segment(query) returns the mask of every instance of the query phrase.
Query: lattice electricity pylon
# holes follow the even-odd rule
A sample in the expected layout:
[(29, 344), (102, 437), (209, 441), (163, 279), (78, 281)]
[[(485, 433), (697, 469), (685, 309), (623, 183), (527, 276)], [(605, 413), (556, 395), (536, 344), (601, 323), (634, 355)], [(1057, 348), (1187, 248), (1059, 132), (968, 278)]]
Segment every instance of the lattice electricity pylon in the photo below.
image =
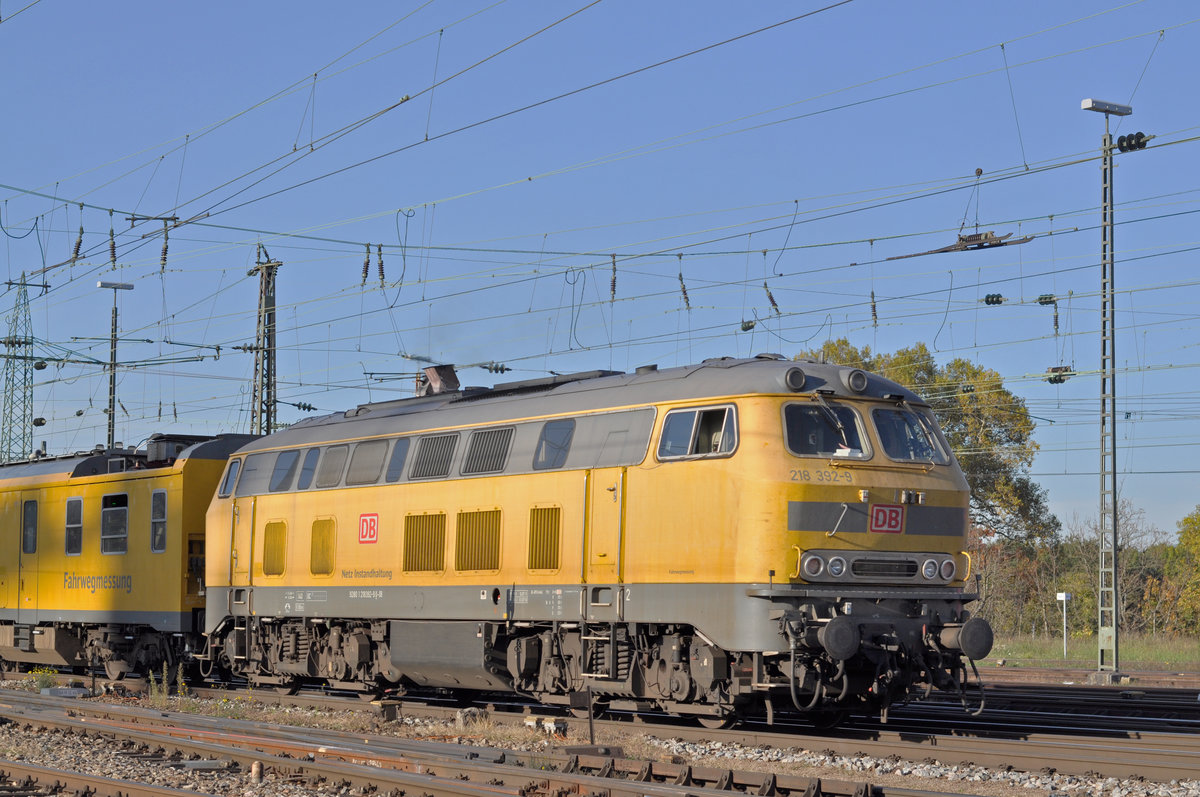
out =
[(270, 259), (260, 244), (256, 266), (248, 271), (248, 276), (260, 275), (260, 290), (256, 339), (254, 347), (255, 365), (250, 427), (250, 434), (268, 434), (275, 429), (277, 403), (276, 398), (276, 366), (275, 361), (276, 331), (275, 282), (277, 270), (283, 263)]
[(1, 342), (5, 348), (3, 414), (0, 422), (0, 457), (6, 462), (29, 459), (32, 453), (33, 427), (33, 397), (32, 393), (33, 339), (27, 285), (24, 273), (16, 284), (18, 290), (13, 312), (9, 319), (8, 334)]

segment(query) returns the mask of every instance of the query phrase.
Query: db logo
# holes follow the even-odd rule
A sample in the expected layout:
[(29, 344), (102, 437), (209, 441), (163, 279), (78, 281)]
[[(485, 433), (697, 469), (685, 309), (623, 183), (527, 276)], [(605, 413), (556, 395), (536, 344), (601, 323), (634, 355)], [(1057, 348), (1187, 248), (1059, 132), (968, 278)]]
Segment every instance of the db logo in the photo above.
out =
[(869, 528), (870, 532), (889, 533), (902, 533), (904, 520), (904, 507), (900, 505), (875, 505), (871, 507)]
[(359, 519), (359, 532), (358, 539), (359, 543), (376, 543), (378, 540), (379, 526), (379, 516), (376, 514), (362, 514)]

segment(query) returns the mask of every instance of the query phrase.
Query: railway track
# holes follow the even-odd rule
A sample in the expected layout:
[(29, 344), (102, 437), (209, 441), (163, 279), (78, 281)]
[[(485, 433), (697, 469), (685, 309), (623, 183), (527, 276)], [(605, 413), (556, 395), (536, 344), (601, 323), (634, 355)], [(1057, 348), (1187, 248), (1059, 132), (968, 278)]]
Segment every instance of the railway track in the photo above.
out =
[[(31, 731), (36, 728), (133, 744), (142, 760), (154, 760), (169, 764), (184, 760), (216, 762), (215, 769), (259, 774), (259, 783), (269, 779), (318, 787), (319, 793), (339, 794), (350, 788), (383, 792), (439, 795), (535, 797), (539, 795), (588, 794), (610, 797), (675, 797), (736, 792), (760, 795), (854, 797), (931, 797), (937, 793), (892, 787), (882, 788), (863, 781), (812, 778), (624, 759), (618, 749), (566, 749), (525, 754), (493, 749), (306, 728), (268, 726), (250, 722), (102, 704), (82, 703), (54, 697), (11, 692), (0, 695), (0, 716)], [(138, 791), (128, 783), (106, 784), (97, 780), (92, 794), (201, 794), (197, 791)]]
[[(868, 757), (914, 761), (935, 760), (947, 765), (973, 765), (1038, 773), (1051, 771), (1082, 777), (1140, 777), (1157, 781), (1200, 779), (1200, 719), (1166, 715), (1161, 709), (1172, 706), (1172, 697), (1195, 703), (1196, 692), (1159, 690), (1151, 694), (1123, 689), (1067, 691), (1047, 687), (1005, 686), (989, 691), (989, 705), (1001, 705), (1004, 699), (1042, 707), (1040, 711), (1007, 707), (992, 708), (981, 718), (969, 718), (958, 707), (931, 703), (908, 706), (894, 712), (887, 724), (860, 718), (835, 731), (816, 731), (806, 722), (780, 715), (774, 725), (751, 723), (735, 729), (718, 731), (697, 728), (672, 717), (620, 716), (595, 721), (593, 727), (605, 739), (640, 734), (696, 745), (718, 742), (728, 747), (818, 751), (851, 760)], [(289, 696), (274, 693), (198, 690), (214, 698), (248, 698), (270, 704), (385, 712), (392, 717), (421, 717), (452, 722), (463, 706), (404, 699), (377, 705), (321, 693)], [(489, 723), (519, 725), (527, 723), (531, 714), (548, 714), (548, 710), (515, 704), (487, 704)], [(572, 742), (588, 740), (588, 721), (554, 715), (553, 720)], [(1083, 698), (1071, 712), (1060, 708), (1064, 694)], [(1113, 707), (1127, 709), (1119, 729), (1113, 726)], [(1098, 713), (1087, 705), (1100, 701), (1106, 713)], [(1139, 705), (1142, 716), (1130, 717), (1132, 705)], [(1045, 708), (1050, 705), (1060, 706), (1050, 715)]]

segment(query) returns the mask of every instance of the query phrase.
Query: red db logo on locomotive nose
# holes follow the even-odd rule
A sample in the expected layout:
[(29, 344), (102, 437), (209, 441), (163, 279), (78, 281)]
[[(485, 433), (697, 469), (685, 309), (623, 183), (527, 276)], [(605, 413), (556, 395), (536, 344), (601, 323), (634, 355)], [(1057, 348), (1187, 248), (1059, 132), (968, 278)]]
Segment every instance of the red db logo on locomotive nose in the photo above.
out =
[(378, 539), (379, 523), (379, 518), (378, 514), (362, 514), (359, 519), (359, 543), (376, 543)]
[(875, 505), (871, 507), (869, 528), (870, 532), (887, 533), (901, 533), (904, 525), (904, 505)]

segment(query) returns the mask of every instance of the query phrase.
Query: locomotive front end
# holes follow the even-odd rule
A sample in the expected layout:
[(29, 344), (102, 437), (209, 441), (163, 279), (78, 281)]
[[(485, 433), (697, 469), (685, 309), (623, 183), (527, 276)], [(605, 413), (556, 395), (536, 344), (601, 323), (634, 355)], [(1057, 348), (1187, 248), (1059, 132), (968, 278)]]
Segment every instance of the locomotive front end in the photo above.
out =
[(928, 406), (899, 385), (860, 370), (844, 368), (835, 379), (809, 380), (791, 374), (791, 384), (815, 381), (781, 404), (788, 477), (782, 488), (786, 505), (786, 547), (779, 545), (781, 566), (789, 584), (772, 584), (768, 592), (789, 648), (781, 666), (791, 700), (799, 710), (818, 712), (867, 707), (880, 709), (936, 688), (966, 693), (967, 667), (990, 652), (993, 634), (986, 620), (972, 616), (966, 606), (975, 600), (967, 542), (969, 493), (967, 483)]

